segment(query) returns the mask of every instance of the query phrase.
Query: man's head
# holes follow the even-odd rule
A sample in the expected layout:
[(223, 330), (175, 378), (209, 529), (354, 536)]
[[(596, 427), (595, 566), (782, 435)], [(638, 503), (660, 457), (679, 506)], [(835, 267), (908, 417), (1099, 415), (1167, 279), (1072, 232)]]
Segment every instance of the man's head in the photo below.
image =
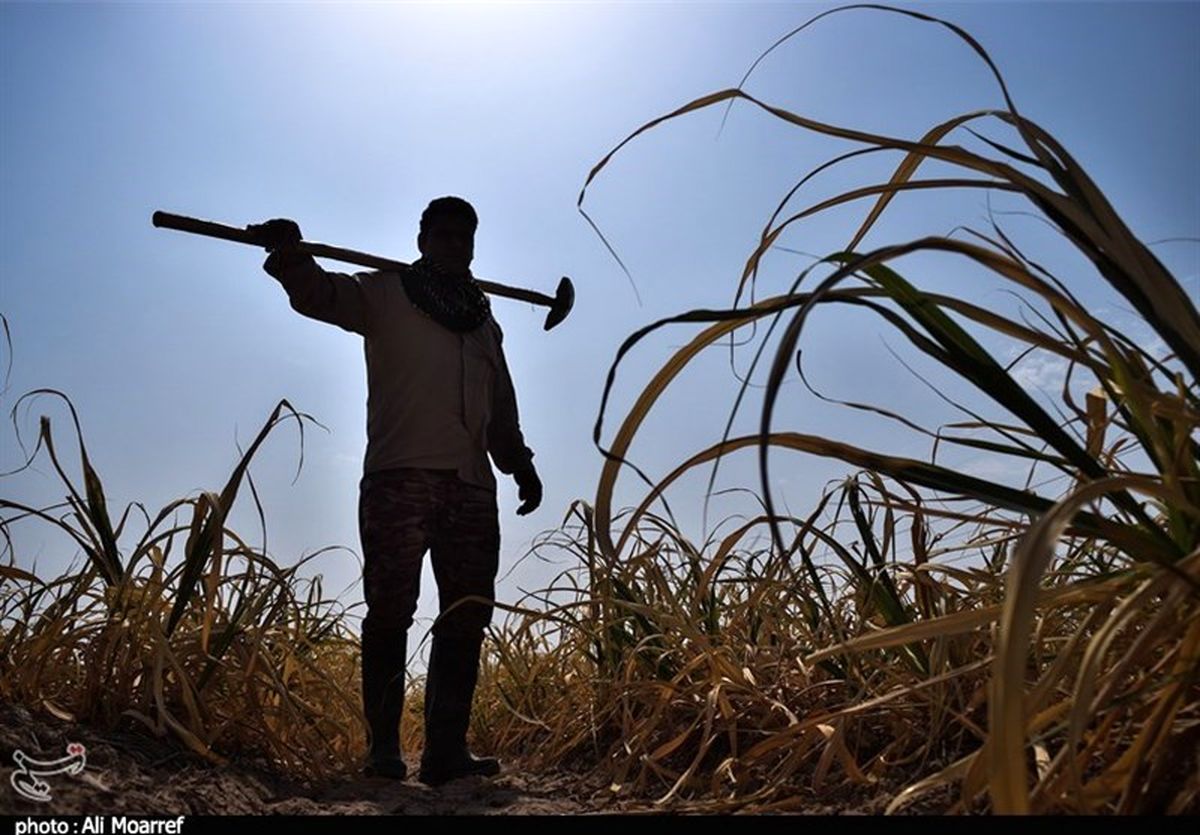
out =
[(472, 206), (466, 201), (457, 197), (443, 197), (432, 200), (421, 215), (418, 247), (423, 257), (452, 273), (465, 273), (469, 271), (474, 249), (474, 236), (478, 223), (478, 218)]

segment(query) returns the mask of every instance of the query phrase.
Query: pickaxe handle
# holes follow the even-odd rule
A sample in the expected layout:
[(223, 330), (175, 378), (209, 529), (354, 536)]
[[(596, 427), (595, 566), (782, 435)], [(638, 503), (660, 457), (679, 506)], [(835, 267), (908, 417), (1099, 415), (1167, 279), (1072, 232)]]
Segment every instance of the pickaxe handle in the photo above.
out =
[[(525, 301), (550, 307), (543, 329), (549, 330), (566, 318), (574, 305), (574, 287), (569, 277), (562, 277), (553, 297), (539, 292), (478, 279), (477, 283), (486, 293)], [(245, 229), (205, 220), (159, 211), (155, 211), (152, 217), (154, 227), (167, 228), (262, 247), (262, 242), (257, 235)], [(409, 264), (371, 254), (311, 241), (301, 241), (296, 248), (301, 252), (310, 255), (382, 270), (397, 270), (407, 268)]]

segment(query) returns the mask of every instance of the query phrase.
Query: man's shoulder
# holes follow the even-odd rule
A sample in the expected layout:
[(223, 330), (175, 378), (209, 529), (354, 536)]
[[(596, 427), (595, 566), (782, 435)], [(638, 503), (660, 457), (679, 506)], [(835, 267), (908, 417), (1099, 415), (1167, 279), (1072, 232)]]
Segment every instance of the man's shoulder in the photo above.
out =
[(355, 273), (354, 276), (360, 285), (375, 293), (384, 294), (389, 294), (395, 291), (403, 292), (404, 285), (402, 272), (395, 269), (370, 269)]
[(413, 310), (413, 304), (406, 289), (401, 271), (394, 269), (378, 269), (364, 271), (356, 274), (356, 278), (368, 301), (380, 316), (403, 319), (407, 319)]
[(361, 271), (355, 274), (365, 280), (378, 282), (391, 281), (395, 281), (401, 278), (402, 271), (398, 269), (389, 268), (387, 269), (369, 269)]

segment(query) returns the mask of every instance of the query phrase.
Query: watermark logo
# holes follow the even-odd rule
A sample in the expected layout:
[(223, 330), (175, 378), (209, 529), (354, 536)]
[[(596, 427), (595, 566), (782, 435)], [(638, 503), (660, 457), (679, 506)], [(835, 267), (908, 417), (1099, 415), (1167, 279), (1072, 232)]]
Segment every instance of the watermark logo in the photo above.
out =
[(70, 743), (67, 747), (67, 756), (55, 760), (43, 761), (30, 757), (20, 750), (13, 752), (13, 759), (17, 767), (11, 774), (10, 781), (17, 793), (30, 800), (41, 802), (47, 802), (51, 800), (49, 784), (40, 778), (63, 773), (77, 776), (86, 766), (86, 749), (82, 743)]

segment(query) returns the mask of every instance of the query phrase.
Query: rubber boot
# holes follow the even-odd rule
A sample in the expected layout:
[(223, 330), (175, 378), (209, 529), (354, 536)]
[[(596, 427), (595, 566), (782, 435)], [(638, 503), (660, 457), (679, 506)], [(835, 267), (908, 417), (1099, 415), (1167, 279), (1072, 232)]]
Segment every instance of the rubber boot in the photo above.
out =
[(434, 635), (432, 645), (425, 694), (425, 749), (422, 757), (419, 780), (427, 785), (436, 786), (458, 778), (475, 775), (493, 776), (501, 772), (498, 759), (473, 757), (467, 749), (466, 736), (477, 679), (483, 632), (476, 637)]
[(380, 776), (403, 780), (407, 775), (407, 768), (400, 749), (399, 728), (404, 706), (404, 689), (406, 666), (407, 634), (399, 635), (364, 631), (362, 638), (362, 684), (364, 713), (370, 733), (368, 760), (363, 772), (369, 776)]

